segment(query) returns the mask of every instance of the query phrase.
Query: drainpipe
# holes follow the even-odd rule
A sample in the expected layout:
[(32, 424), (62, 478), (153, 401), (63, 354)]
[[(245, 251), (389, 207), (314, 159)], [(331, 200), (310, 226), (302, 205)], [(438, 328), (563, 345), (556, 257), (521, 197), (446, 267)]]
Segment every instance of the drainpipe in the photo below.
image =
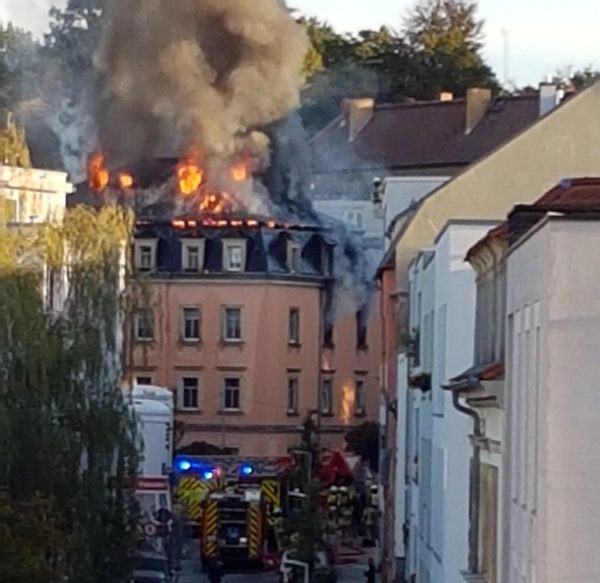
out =
[(460, 390), (452, 390), (453, 404), (456, 410), (470, 417), (473, 421), (473, 433), (475, 438), (473, 448), (473, 462), (470, 473), (471, 477), (469, 487), (469, 516), (470, 520), (469, 539), (469, 551), (468, 566), (470, 574), (475, 574), (479, 573), (479, 541), (480, 519), (480, 498), (481, 448), (478, 441), (483, 437), (482, 422), (480, 415), (473, 409), (463, 406), (460, 402)]

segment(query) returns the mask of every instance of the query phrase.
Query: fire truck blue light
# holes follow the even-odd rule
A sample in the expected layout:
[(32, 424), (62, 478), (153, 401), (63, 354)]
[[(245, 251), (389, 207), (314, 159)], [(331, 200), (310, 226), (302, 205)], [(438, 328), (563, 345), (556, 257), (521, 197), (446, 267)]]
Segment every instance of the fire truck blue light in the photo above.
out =
[(179, 470), (184, 472), (190, 470), (192, 466), (190, 462), (187, 460), (180, 460), (178, 464)]
[(210, 471), (206, 471), (203, 473), (203, 477), (205, 480), (209, 480), (213, 479), (214, 475), (214, 472), (209, 470)]
[(241, 467), (241, 471), (242, 475), (247, 476), (249, 476), (253, 474), (254, 470), (252, 466), (248, 464), (246, 464)]

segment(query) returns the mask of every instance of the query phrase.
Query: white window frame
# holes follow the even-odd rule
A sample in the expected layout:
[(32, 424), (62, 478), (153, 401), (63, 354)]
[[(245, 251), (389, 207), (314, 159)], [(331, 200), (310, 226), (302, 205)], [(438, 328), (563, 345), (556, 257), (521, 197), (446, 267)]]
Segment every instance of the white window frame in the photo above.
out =
[[(180, 337), (183, 343), (196, 343), (201, 342), (202, 338), (202, 311), (200, 306), (194, 305), (181, 306), (180, 315), (181, 326), (180, 333)], [(187, 337), (187, 324), (186, 311), (195, 309), (197, 312), (197, 317), (198, 333), (197, 337)]]
[[(322, 415), (333, 415), (333, 402), (334, 384), (334, 380), (332, 376), (327, 376), (322, 379), (321, 384), (319, 398), (319, 407)], [(325, 390), (327, 385), (328, 387), (327, 391)]]
[(289, 309), (288, 320), (288, 344), (294, 346), (300, 345), (301, 333), (301, 313), (300, 308), (294, 307)]
[[(147, 273), (153, 273), (156, 269), (156, 263), (157, 241), (154, 239), (136, 239), (134, 245), (134, 264), (137, 271)], [(142, 266), (142, 260), (144, 256), (143, 249), (149, 247), (151, 255), (150, 266)]]
[(300, 390), (300, 380), (298, 375), (289, 375), (288, 378), (286, 401), (287, 400), (286, 406), (288, 415), (298, 415), (300, 403), (299, 404)]
[[(134, 315), (134, 335), (136, 342), (146, 343), (155, 341), (155, 326), (153, 310), (150, 308), (140, 308)], [(140, 324), (142, 320), (143, 312), (146, 319), (150, 320), (151, 336), (140, 336)]]
[[(205, 242), (203, 239), (181, 239), (182, 249), (182, 271), (188, 273), (202, 273), (204, 268)], [(192, 249), (198, 252), (198, 265), (195, 267), (190, 267), (190, 257)]]
[[(241, 306), (224, 306), (222, 310), (222, 329), (221, 333), (223, 342), (232, 344), (239, 343), (243, 341), (243, 310)], [(235, 310), (239, 311), (239, 337), (233, 337), (228, 335), (228, 312), (231, 310)]]
[[(365, 376), (357, 376), (355, 379), (355, 417), (363, 417), (367, 415), (366, 388), (367, 384)], [(360, 403), (360, 397), (362, 394), (362, 403)]]
[[(243, 387), (242, 378), (240, 375), (232, 374), (225, 374), (222, 378), (221, 403), (220, 410), (224, 412), (238, 412), (242, 411), (242, 385)], [(229, 380), (233, 380), (237, 381), (237, 395), (238, 407), (227, 407), (227, 395), (228, 391), (227, 387), (227, 383)]]
[[(222, 256), (223, 271), (235, 273), (245, 272), (247, 248), (247, 241), (244, 239), (225, 239), (222, 241), (223, 247), (223, 258)], [(238, 265), (232, 265), (230, 253), (232, 248), (237, 248), (240, 247), (241, 257), (241, 263)]]
[(322, 274), (326, 276), (330, 276), (332, 271), (331, 266), (331, 250), (328, 245), (324, 244), (321, 251), (322, 255)]
[(288, 269), (290, 273), (301, 273), (302, 254), (302, 250), (301, 245), (297, 243), (292, 241), (288, 241), (287, 246), (287, 263)]
[[(196, 411), (200, 410), (200, 385), (201, 385), (199, 376), (195, 374), (181, 375), (180, 382), (180, 387), (179, 396), (180, 400), (179, 405), (179, 409), (185, 411)], [(186, 391), (194, 391), (196, 392), (195, 405), (186, 405)], [(190, 380), (195, 381), (195, 387), (186, 387), (186, 381)]]

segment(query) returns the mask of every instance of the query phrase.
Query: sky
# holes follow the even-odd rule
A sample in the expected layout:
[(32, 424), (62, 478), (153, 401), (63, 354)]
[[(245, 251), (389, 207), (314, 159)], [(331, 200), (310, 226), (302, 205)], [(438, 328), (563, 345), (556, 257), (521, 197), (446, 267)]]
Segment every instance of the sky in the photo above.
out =
[[(598, 0), (479, 0), (479, 13), (486, 21), (485, 57), (502, 81), (508, 80), (519, 85), (531, 84), (535, 85), (557, 71), (573, 67), (577, 69), (592, 66), (600, 68), (600, 10), (593, 9)], [(402, 26), (405, 15), (413, 0), (295, 0), (288, 0), (288, 4), (311, 16), (316, 16), (332, 24), (337, 30), (353, 32), (366, 28), (375, 28), (385, 25), (398, 29)], [(0, 22), (12, 21), (24, 28), (32, 30), (37, 37), (47, 28), (47, 11), (51, 4), (63, 5), (63, 0), (0, 0)], [(508, 45), (508, 58), (506, 58), (505, 44)]]

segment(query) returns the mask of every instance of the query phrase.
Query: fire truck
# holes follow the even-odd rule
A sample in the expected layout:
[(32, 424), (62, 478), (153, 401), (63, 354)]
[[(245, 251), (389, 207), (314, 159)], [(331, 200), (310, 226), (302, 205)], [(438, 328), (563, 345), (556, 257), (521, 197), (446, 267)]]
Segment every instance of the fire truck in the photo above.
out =
[(265, 502), (260, 488), (238, 489), (234, 491), (210, 492), (203, 503), (201, 547), (202, 561), (205, 565), (213, 560), (219, 560), (228, 567), (242, 565), (263, 566), (266, 554), (267, 518)]
[(292, 457), (268, 458), (244, 458), (237, 456), (178, 456), (173, 463), (174, 472), (173, 476), (175, 493), (190, 520), (201, 523), (204, 501), (211, 492), (222, 491), (232, 487), (236, 489), (257, 489), (261, 491), (267, 514), (267, 523), (273, 525), (275, 510), (283, 508), (287, 484), (287, 479), (294, 463)]

